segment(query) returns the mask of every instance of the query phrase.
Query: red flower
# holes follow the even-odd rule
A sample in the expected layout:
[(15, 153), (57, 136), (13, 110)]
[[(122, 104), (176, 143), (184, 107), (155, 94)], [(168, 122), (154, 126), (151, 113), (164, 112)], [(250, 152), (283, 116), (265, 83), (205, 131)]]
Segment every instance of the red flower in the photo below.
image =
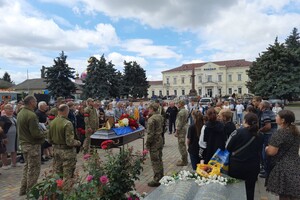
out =
[(106, 140), (101, 143), (101, 148), (104, 149), (108, 149), (112, 144), (113, 146), (114, 142), (113, 140)]
[(101, 183), (104, 185), (108, 183), (109, 180), (107, 176), (104, 175), (99, 178)]
[(57, 179), (59, 180), (56, 180), (57, 187), (60, 187), (60, 189), (63, 185), (64, 181), (61, 179)]
[(124, 119), (125, 118), (129, 118), (129, 114), (122, 114), (119, 119), (120, 120)]
[(48, 119), (51, 120), (55, 119), (55, 116), (54, 115), (50, 115), (49, 114)]
[(149, 153), (149, 151), (145, 149), (144, 151), (143, 149), (142, 155), (145, 156)]

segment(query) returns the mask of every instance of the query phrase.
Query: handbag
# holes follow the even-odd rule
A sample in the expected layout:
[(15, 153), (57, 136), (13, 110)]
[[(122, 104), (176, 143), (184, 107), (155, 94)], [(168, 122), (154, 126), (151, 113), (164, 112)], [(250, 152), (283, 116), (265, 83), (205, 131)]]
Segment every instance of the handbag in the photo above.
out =
[(219, 166), (221, 170), (221, 172), (227, 174), (228, 172), (229, 158), (230, 152), (229, 154), (228, 150), (221, 150), (219, 147), (212, 157), (208, 163), (210, 165), (215, 166)]

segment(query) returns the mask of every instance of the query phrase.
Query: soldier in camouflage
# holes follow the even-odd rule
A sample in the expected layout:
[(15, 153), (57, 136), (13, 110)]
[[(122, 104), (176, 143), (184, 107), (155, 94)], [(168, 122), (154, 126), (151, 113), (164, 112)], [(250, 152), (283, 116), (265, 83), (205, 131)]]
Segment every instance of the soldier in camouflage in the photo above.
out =
[(58, 108), (60, 105), (65, 103), (65, 98), (63, 97), (58, 97), (56, 101), (56, 106), (52, 108), (49, 112), (49, 116), (48, 117), (51, 122), (58, 114)]
[(25, 107), (18, 113), (17, 118), (18, 123), (17, 130), (19, 141), (25, 161), (25, 164), (23, 170), (23, 176), (21, 182), (21, 186), (19, 195), (21, 196), (26, 194), (30, 190), (32, 186), (36, 184), (40, 173), (41, 165), (41, 144), (45, 141), (46, 133), (45, 133), (39, 129), (38, 118), (34, 111), (37, 106), (37, 99), (33, 96), (26, 96), (24, 100)]
[(58, 174), (65, 179), (64, 189), (68, 190), (71, 186), (71, 180), (74, 174), (76, 163), (76, 147), (81, 145), (81, 141), (74, 139), (74, 128), (72, 124), (68, 119), (69, 107), (65, 104), (61, 104), (58, 109), (58, 116), (54, 119), (50, 125), (49, 136), (49, 142), (53, 144), (54, 149), (54, 153), (53, 166), (54, 172)]
[(151, 159), (154, 176), (152, 181), (148, 183), (148, 186), (152, 187), (156, 187), (160, 185), (159, 180), (163, 177), (164, 173), (162, 157), (163, 141), (161, 133), (162, 131), (163, 118), (158, 112), (158, 105), (154, 103), (149, 105), (149, 114), (152, 116), (148, 119), (147, 132), (147, 136), (146, 147), (150, 152), (150, 157)]
[(188, 121), (188, 111), (184, 108), (185, 102), (182, 100), (180, 100), (177, 105), (179, 110), (179, 112), (178, 112), (175, 124), (176, 128), (175, 137), (179, 138), (178, 139), (178, 147), (182, 158), (178, 161), (176, 165), (179, 166), (186, 166), (188, 163), (187, 157), (186, 140), (186, 136)]
[(94, 108), (94, 101), (92, 98), (88, 98), (86, 102), (87, 106), (84, 110), (84, 115), (85, 127), (86, 131), (85, 129), (86, 134), (85, 135), (86, 137), (84, 141), (83, 148), (85, 153), (89, 152), (90, 148), (90, 137), (99, 127), (99, 121), (96, 108)]

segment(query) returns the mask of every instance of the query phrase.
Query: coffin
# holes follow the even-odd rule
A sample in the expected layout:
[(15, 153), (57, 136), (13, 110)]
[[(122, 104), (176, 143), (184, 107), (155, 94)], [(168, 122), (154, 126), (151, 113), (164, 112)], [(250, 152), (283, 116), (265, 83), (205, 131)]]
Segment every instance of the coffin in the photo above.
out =
[(139, 127), (139, 128), (130, 132), (126, 130), (126, 133), (118, 134), (112, 129), (108, 130), (100, 130), (96, 131), (92, 136), (91, 134), (91, 147), (96, 148), (101, 148), (101, 143), (106, 140), (113, 140), (115, 143), (116, 144), (112, 147), (117, 147), (122, 146), (131, 142), (137, 139), (142, 138), (143, 140), (145, 128), (142, 126)]

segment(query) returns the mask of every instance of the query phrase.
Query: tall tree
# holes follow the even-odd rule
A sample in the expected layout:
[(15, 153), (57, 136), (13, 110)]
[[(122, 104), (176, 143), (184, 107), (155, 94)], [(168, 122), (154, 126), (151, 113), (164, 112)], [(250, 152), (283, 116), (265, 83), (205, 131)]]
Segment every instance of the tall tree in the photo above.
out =
[(83, 82), (85, 83), (83, 87), (83, 89), (84, 97), (88, 98), (89, 97), (101, 99), (102, 98), (117, 97), (119, 96), (119, 92), (120, 78), (114, 67), (114, 65), (110, 62), (107, 63), (105, 58), (103, 54), (100, 59), (100, 60), (94, 57), (90, 57), (88, 61), (89, 65), (87, 67), (87, 76), (85, 80)]
[(148, 96), (148, 95), (147, 91), (150, 86), (147, 80), (146, 73), (144, 69), (138, 64), (134, 61), (128, 62), (124, 61), (124, 65), (123, 86), (123, 95), (128, 96), (126, 97), (131, 96), (135, 98), (138, 97), (144, 97)]
[(300, 38), (299, 33), (297, 28), (294, 28), (291, 34), (292, 35), (290, 35), (286, 38), (285, 43), (287, 47), (288, 48), (294, 50), (296, 50), (300, 48)]
[(252, 65), (252, 66), (247, 72), (250, 80), (247, 84), (248, 89), (253, 93), (264, 97), (268, 97), (275, 96), (279, 98), (292, 98), (292, 96), (296, 94), (300, 95), (300, 89), (298, 85), (300, 78), (299, 70), (294, 66), (299, 64), (299, 59), (287, 49), (284, 45), (279, 43), (276, 37), (275, 43), (269, 46), (266, 51), (261, 54)]
[(9, 76), (8, 72), (5, 72), (3, 76), (2, 80), (6, 81), (10, 83), (12, 83), (10, 75)]
[(76, 90), (76, 87), (72, 79), (75, 79), (75, 72), (74, 68), (69, 67), (66, 61), (67, 57), (68, 56), (64, 54), (64, 50), (55, 60), (54, 58), (54, 65), (51, 67), (46, 67), (45, 77), (46, 77), (47, 88), (49, 91), (50, 95), (56, 98), (60, 96), (67, 97), (73, 97), (72, 93), (73, 94)]

